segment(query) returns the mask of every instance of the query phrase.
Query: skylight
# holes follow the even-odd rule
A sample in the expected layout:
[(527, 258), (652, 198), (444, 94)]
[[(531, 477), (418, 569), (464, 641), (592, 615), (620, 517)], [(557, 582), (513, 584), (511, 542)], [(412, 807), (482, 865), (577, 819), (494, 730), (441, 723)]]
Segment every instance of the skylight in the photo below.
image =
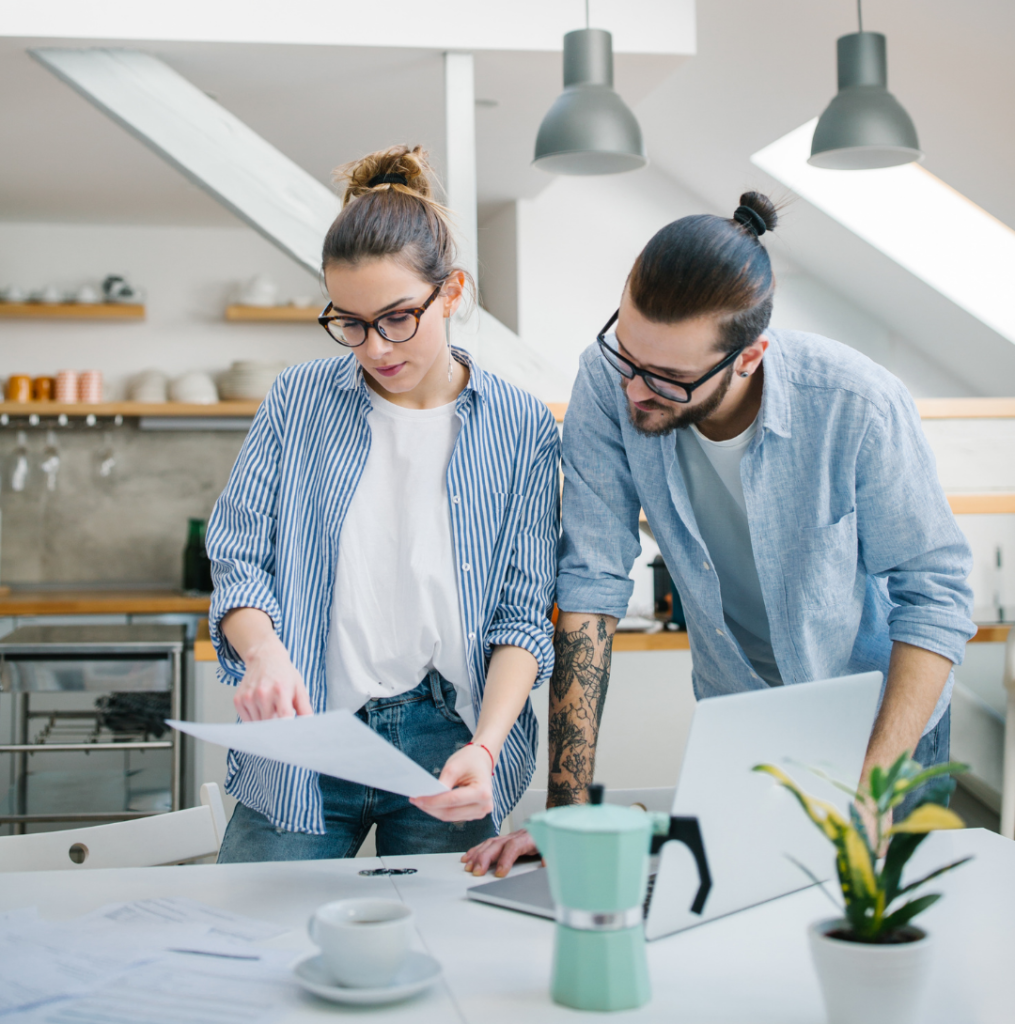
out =
[(920, 166), (915, 164), (875, 170), (845, 171), (821, 169), (806, 164), (817, 117), (751, 156), (752, 162), (1008, 340), (1015, 344), (1015, 232)]

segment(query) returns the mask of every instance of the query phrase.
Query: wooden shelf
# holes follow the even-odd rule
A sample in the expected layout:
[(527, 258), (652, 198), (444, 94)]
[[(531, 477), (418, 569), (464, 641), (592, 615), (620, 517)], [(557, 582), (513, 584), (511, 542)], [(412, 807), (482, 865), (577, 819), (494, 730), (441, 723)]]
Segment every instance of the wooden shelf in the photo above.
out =
[(123, 320), (144, 320), (146, 311), (144, 304), (112, 303), (98, 303), (94, 304), (78, 303), (13, 303), (1, 302), (0, 307), (0, 318), (38, 319)]
[(684, 631), (662, 631), (654, 633), (624, 632), (617, 631), (614, 635), (613, 652), (686, 650), (690, 647), (688, 634)]
[(1015, 494), (1006, 493), (986, 494), (954, 494), (946, 495), (953, 514), (1010, 514), (1015, 513)]
[(987, 397), (983, 398), (945, 398), (917, 399), (916, 404), (922, 419), (944, 419), (1011, 418), (1015, 417), (1015, 398)]
[(0, 616), (121, 614), (207, 613), (210, 602), (209, 596), (190, 596), (178, 591), (166, 590), (145, 591), (141, 590), (90, 590), (83, 588), (57, 591), (42, 590), (36, 591), (13, 589), (5, 596), (0, 596)]
[[(1015, 418), (1015, 398), (991, 398), (929, 398), (916, 400), (916, 405), (922, 419), (944, 419)], [(567, 409), (568, 402), (547, 403), (556, 420), (562, 422)]]
[(297, 307), (292, 305), (264, 307), (233, 304), (226, 307), (225, 317), (226, 321), (257, 322), (316, 322), (323, 306)]
[(93, 415), (100, 417), (120, 416), (128, 417), (253, 417), (260, 405), (260, 400), (244, 401), (222, 401), (211, 404), (119, 402), (109, 402), (89, 404), (81, 403), (33, 402), (26, 403), (0, 402), (0, 413), (21, 417), (35, 414), (44, 417), (63, 415), (78, 417)]

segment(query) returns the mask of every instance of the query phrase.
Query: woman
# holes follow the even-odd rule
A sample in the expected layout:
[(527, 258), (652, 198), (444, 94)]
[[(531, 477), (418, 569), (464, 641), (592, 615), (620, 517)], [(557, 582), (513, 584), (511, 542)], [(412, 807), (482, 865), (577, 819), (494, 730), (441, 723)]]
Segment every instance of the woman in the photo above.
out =
[(239, 801), (222, 843), (220, 862), (353, 857), (374, 823), (379, 855), (460, 851), (493, 835), (531, 779), (538, 733), (528, 693), (550, 676), (553, 658), (550, 620), (558, 529), (558, 436), (553, 417), (538, 400), (483, 371), (450, 341), (449, 324), (472, 281), (457, 265), (447, 211), (434, 201), (425, 152), (398, 146), (347, 166), (343, 208), (325, 238), (322, 265), (330, 302), (319, 321), (348, 354), (289, 368), (280, 376), (260, 409), (208, 528), (207, 544), (215, 580), (210, 620), (224, 681), (238, 684), (234, 702), (243, 721), (346, 708), (446, 783), (450, 793), (412, 800), (231, 750), (226, 787)]

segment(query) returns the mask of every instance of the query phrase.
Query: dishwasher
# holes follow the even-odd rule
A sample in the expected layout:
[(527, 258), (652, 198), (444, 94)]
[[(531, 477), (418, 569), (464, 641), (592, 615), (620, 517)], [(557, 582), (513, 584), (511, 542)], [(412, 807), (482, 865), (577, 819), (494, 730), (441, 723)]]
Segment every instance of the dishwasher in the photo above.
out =
[(185, 627), (146, 624), (20, 627), (0, 639), (0, 716), (10, 741), (0, 743), (0, 755), (7, 778), (6, 798), (0, 805), (0, 822), (15, 834), (79, 824), (118, 821), (181, 809), (181, 736), (163, 723), (166, 718), (181, 718)]

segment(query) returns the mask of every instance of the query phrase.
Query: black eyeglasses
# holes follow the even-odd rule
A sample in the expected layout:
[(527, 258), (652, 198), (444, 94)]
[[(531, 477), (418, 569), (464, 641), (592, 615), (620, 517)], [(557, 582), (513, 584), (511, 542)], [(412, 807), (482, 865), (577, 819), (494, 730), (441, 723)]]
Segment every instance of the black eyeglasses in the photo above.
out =
[(616, 334), (607, 334), (620, 316), (617, 310), (597, 337), (598, 344), (607, 362), (627, 380), (632, 380), (637, 376), (642, 378), (648, 388), (656, 394), (670, 401), (681, 403), (690, 403), (692, 392), (735, 361), (745, 345), (731, 352), (709, 371), (697, 380), (689, 383), (678, 382), (642, 369), (620, 354), (616, 347), (611, 347), (607, 340), (608, 336), (617, 344)]
[(352, 348), (361, 346), (365, 342), (371, 327), (388, 342), (403, 343), (412, 339), (418, 331), (420, 319), (439, 294), (445, 281), (436, 287), (422, 306), (414, 308), (397, 310), (386, 313), (372, 321), (333, 312), (333, 304), (329, 303), (318, 318), (320, 325), (341, 345)]

